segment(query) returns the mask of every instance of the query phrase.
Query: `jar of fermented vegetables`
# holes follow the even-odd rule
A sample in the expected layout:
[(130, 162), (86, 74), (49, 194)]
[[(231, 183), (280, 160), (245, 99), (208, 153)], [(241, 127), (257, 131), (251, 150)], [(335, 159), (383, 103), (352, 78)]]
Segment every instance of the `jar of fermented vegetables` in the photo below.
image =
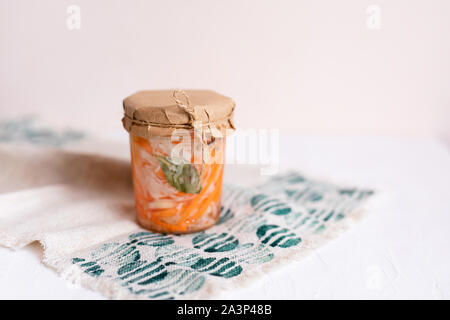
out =
[(232, 119), (235, 104), (232, 99), (208, 90), (154, 90), (138, 92), (124, 99), (123, 103), (124, 109), (123, 125), (130, 135), (130, 141), (133, 183), (138, 222), (145, 228), (156, 232), (167, 233), (191, 233), (209, 228), (217, 222), (220, 212), (220, 204), (225, 156), (224, 157), (226, 135), (234, 130)]

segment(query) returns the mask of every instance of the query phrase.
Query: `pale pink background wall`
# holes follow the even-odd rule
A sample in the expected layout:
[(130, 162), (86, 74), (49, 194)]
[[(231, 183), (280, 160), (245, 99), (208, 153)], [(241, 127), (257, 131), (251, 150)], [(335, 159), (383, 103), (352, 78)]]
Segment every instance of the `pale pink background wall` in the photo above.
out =
[[(142, 1), (84, 0), (0, 0), (0, 114), (5, 117), (23, 113), (40, 112), (53, 122), (89, 125), (96, 123), (103, 112), (102, 128), (120, 131), (121, 99), (137, 89), (174, 87), (211, 88), (234, 98), (238, 102), (237, 123), (242, 127), (275, 127), (307, 133), (450, 137), (450, 1), (428, 0), (351, 0), (269, 1), (215, 0)], [(66, 27), (67, 7), (76, 3), (81, 9), (81, 30), (71, 30)], [(380, 30), (371, 30), (366, 27), (367, 7), (374, 4), (381, 8)]]

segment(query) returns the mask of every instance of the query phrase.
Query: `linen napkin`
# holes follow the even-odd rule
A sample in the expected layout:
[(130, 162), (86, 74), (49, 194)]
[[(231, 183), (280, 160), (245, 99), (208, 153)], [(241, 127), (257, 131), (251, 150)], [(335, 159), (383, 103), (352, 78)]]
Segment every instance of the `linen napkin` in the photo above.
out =
[(188, 235), (168, 235), (152, 233), (141, 228), (136, 222), (129, 161), (97, 155), (77, 153), (48, 148), (22, 147), (0, 144), (0, 160), (2, 171), (0, 178), (0, 244), (16, 250), (38, 240), (44, 248), (43, 263), (55, 269), (64, 278), (100, 292), (109, 298), (145, 299), (210, 298), (222, 290), (230, 290), (248, 284), (263, 273), (299, 259), (338, 234), (360, 215), (367, 199), (373, 194), (372, 190), (345, 187), (308, 178), (297, 172), (288, 172), (270, 177), (265, 183), (250, 188), (228, 185), (224, 187), (220, 220), (217, 225), (205, 231)]

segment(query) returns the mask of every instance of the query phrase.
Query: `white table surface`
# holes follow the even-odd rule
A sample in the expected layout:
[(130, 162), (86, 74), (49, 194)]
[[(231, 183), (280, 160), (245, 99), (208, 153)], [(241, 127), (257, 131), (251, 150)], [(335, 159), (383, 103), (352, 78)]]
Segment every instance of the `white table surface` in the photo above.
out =
[[(282, 136), (280, 144), (282, 167), (297, 169), (310, 176), (317, 176), (336, 182), (373, 187), (379, 191), (365, 219), (335, 240), (316, 250), (305, 260), (287, 265), (276, 271), (266, 275), (247, 287), (230, 292), (225, 292), (217, 298), (232, 299), (373, 299), (450, 299), (450, 153), (448, 148), (438, 140), (426, 139), (400, 139), (373, 137), (326, 137)], [(42, 250), (38, 244), (34, 244), (15, 252), (0, 246), (0, 299), (103, 299), (100, 294), (70, 284), (40, 262)], [(249, 183), (259, 169), (231, 167), (227, 172), (226, 179), (235, 183)], [(119, 151), (128, 156), (126, 142), (121, 137)]]

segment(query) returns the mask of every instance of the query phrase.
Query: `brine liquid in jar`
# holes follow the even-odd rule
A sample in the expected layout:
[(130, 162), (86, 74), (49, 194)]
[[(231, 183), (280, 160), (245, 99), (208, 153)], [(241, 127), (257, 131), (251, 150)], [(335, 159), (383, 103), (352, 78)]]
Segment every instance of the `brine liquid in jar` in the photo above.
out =
[[(196, 161), (194, 152), (190, 152), (176, 156), (173, 154), (180, 154), (180, 143), (186, 144), (186, 140), (181, 142), (170, 136), (155, 136), (144, 138), (130, 134), (130, 140), (134, 193), (139, 223), (144, 227), (155, 232), (168, 233), (191, 233), (209, 228), (217, 222), (220, 212), (220, 204), (224, 166), (224, 156), (225, 138), (216, 138), (206, 142), (194, 143), (197, 139), (192, 132), (190, 142), (193, 151), (201, 146), (201, 161)], [(174, 152), (174, 148), (178, 148), (177, 152)]]

